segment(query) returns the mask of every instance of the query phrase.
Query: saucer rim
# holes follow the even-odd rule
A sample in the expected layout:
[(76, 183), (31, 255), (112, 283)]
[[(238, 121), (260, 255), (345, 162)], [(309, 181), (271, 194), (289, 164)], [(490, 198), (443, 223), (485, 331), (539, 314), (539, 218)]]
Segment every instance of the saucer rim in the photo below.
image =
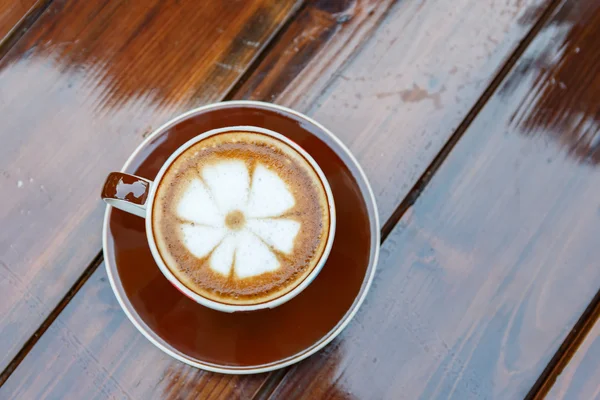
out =
[[(289, 357), (271, 363), (254, 366), (226, 366), (193, 360), (183, 353), (174, 348), (165, 340), (161, 338), (138, 317), (134, 316), (130, 308), (135, 312), (135, 309), (128, 299), (122, 296), (112, 271), (113, 267), (111, 263), (112, 256), (107, 249), (109, 240), (108, 233), (109, 222), (112, 207), (107, 205), (105, 210), (102, 239), (103, 255), (107, 275), (113, 292), (122, 310), (138, 331), (155, 346), (168, 355), (188, 365), (204, 370), (218, 373), (239, 375), (260, 373), (272, 371), (292, 365), (309, 357), (325, 347), (339, 335), (353, 319), (364, 301), (371, 287), (377, 267), (380, 250), (380, 243), (381, 239), (379, 214), (374, 194), (368, 179), (357, 159), (343, 143), (327, 128), (310, 117), (287, 107), (265, 102), (249, 100), (235, 100), (213, 103), (192, 109), (171, 119), (156, 129), (142, 141), (130, 155), (120, 171), (125, 173), (138, 155), (149, 143), (175, 125), (197, 114), (216, 109), (229, 106), (253, 107), (270, 109), (287, 114), (291, 114), (315, 126), (327, 135), (345, 154), (353, 165), (353, 170), (358, 173), (362, 181), (358, 186), (364, 186), (366, 193), (361, 189), (362, 196), (370, 213), (371, 245), (368, 268), (370, 271), (364, 279), (358, 296), (348, 310), (337, 327), (327, 333), (327, 337), (317, 344)], [(169, 347), (165, 346), (161, 341), (167, 343)]]

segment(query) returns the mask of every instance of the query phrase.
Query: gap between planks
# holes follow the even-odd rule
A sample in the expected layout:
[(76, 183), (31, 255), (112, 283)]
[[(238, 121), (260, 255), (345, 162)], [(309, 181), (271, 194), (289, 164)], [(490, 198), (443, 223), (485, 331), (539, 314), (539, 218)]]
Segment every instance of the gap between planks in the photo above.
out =
[(8, 32), (4, 38), (0, 38), (0, 58), (1, 60), (20, 39), (33, 25), (51, 4), (53, 0), (38, 0), (32, 7)]
[(541, 400), (548, 394), (555, 383), (558, 377), (571, 360), (578, 349), (585, 339), (587, 335), (593, 327), (596, 321), (600, 319), (600, 290), (599, 290), (567, 336), (542, 373), (525, 398), (527, 400)]
[(71, 300), (103, 261), (102, 253), (99, 253), (88, 266), (83, 273), (67, 292), (65, 295), (40, 326), (28, 340), (0, 375), (0, 386), (2, 386), (35, 345), (37, 342), (50, 326)]

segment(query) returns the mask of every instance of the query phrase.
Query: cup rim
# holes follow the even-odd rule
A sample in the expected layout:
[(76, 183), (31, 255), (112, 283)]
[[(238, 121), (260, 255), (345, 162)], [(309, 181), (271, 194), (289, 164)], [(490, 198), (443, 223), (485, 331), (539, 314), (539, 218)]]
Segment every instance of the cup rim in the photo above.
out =
[(175, 348), (163, 339), (141, 319), (125, 293), (120, 280), (114, 277), (118, 273), (109, 246), (110, 239), (108, 235), (112, 208), (106, 206), (103, 225), (103, 255), (108, 281), (123, 312), (138, 331), (157, 348), (178, 361), (203, 370), (219, 373), (243, 375), (268, 372), (286, 367), (306, 359), (325, 347), (339, 335), (354, 318), (365, 299), (373, 282), (380, 251), (380, 220), (374, 193), (363, 169), (344, 143), (327, 128), (312, 118), (295, 110), (275, 104), (251, 100), (233, 100), (208, 104), (177, 115), (156, 129), (142, 141), (125, 162), (121, 170), (125, 174), (143, 150), (158, 137), (174, 126), (194, 116), (213, 110), (230, 107), (244, 107), (270, 110), (293, 116), (319, 129), (324, 135), (321, 139), (341, 152), (356, 174), (366, 204), (369, 212), (372, 240), (368, 267), (361, 287), (348, 311), (333, 328), (318, 341), (297, 354), (269, 363), (253, 366), (227, 366), (194, 359)]
[[(145, 227), (147, 239), (154, 259), (162, 273), (180, 292), (199, 304), (218, 311), (229, 312), (254, 311), (269, 308), (274, 308), (287, 302), (302, 292), (316, 277), (322, 269), (328, 259), (334, 240), (337, 220), (333, 194), (328, 181), (321, 168), (311, 155), (298, 144), (281, 134), (272, 130), (254, 126), (245, 125), (243, 126), (233, 126), (213, 129), (202, 133), (189, 140), (175, 150), (164, 163), (152, 182), (146, 205)], [(192, 146), (215, 135), (235, 131), (257, 133), (272, 137), (286, 144), (303, 157), (316, 172), (326, 193), (330, 218), (327, 241), (317, 263), (310, 273), (306, 276), (290, 290), (273, 299), (255, 304), (243, 305), (229, 304), (212, 300), (193, 291), (176, 277), (166, 264), (156, 244), (153, 226), (153, 212), (155, 196), (161, 181), (169, 168), (177, 158)]]

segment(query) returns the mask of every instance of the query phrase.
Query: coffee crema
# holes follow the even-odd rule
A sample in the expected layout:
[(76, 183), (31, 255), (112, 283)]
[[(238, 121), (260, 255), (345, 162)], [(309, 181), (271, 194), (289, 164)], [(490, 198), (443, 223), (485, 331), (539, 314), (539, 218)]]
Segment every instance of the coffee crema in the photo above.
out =
[(330, 217), (327, 193), (318, 175), (309, 162), (291, 146), (269, 135), (251, 132), (236, 131), (217, 134), (200, 141), (184, 151), (168, 168), (158, 186), (152, 212), (153, 235), (159, 252), (165, 264), (178, 280), (195, 293), (214, 301), (235, 305), (253, 305), (272, 300), (289, 292), (304, 280), (317, 265), (326, 247), (330, 228)]

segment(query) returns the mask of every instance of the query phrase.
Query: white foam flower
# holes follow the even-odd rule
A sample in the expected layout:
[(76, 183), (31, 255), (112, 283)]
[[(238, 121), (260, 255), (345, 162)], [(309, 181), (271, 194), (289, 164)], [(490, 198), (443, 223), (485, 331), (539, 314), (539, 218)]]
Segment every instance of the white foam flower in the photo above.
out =
[(233, 270), (239, 279), (254, 276), (279, 269), (280, 264), (272, 249), (288, 254), (292, 252), (295, 239), (302, 225), (297, 221), (279, 217), (295, 205), (295, 200), (287, 185), (278, 174), (259, 163), (255, 168), (251, 178), (246, 164), (240, 160), (227, 160), (204, 167), (200, 172), (201, 177), (192, 181), (186, 189), (177, 207), (176, 213), (184, 221), (181, 226), (184, 244), (191, 253), (198, 258), (209, 257), (208, 264), (213, 271), (229, 277)]

